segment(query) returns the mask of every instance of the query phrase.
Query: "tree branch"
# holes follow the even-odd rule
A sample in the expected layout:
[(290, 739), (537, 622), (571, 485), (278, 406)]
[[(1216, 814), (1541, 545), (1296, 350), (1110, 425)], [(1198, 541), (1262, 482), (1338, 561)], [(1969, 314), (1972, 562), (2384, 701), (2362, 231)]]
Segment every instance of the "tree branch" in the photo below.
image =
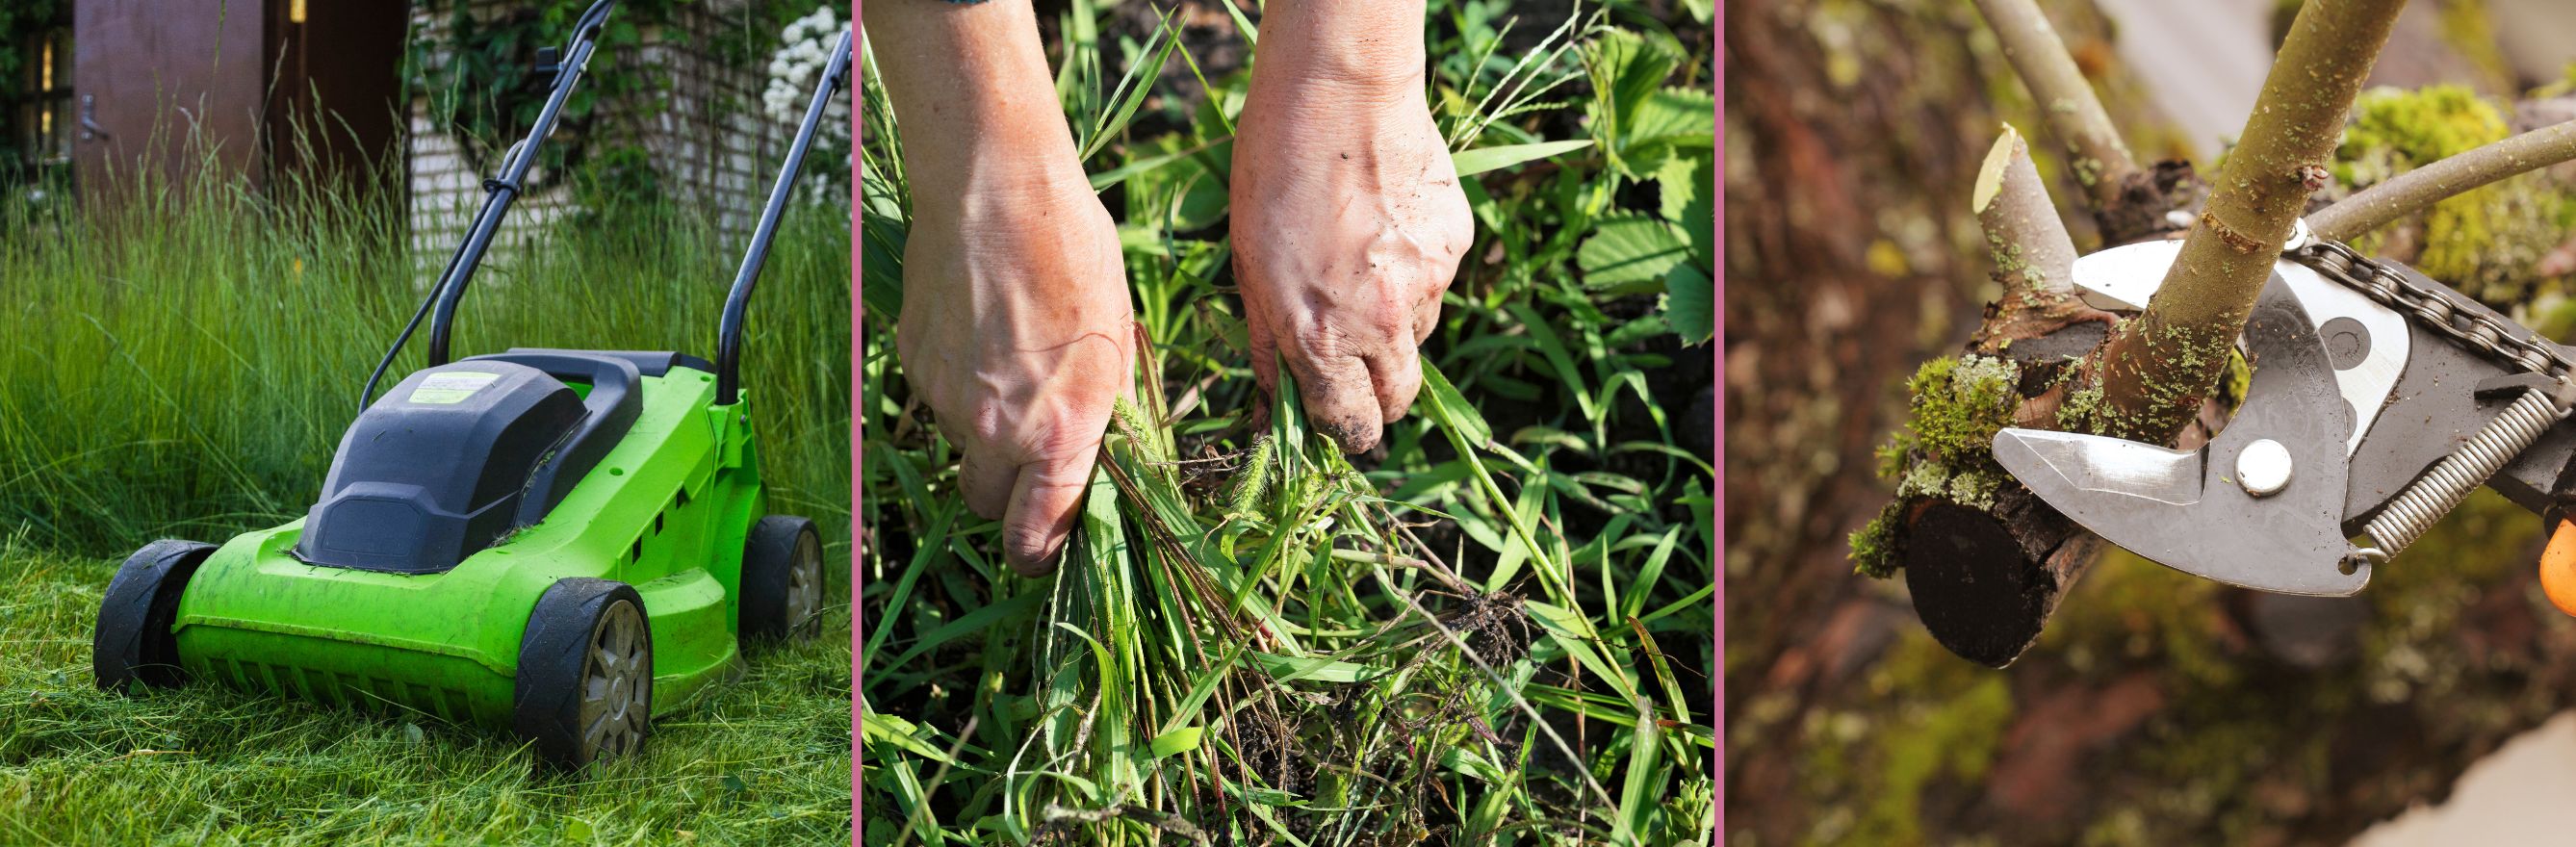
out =
[(2104, 346), (2099, 362), (2105, 403), (2088, 429), (2134, 440), (2164, 443), (2189, 423), (2229, 360), (2229, 353), (2310, 194), (2322, 185), (2347, 115), (2405, 0), (2310, 0), (2299, 11), (2246, 125), (2240, 144), (2229, 154), (2215, 191), (2149, 306)]
[[(2086, 306), (2073, 292), (2072, 273), (2076, 249), (2020, 134), (2007, 123), (1987, 155), (1975, 184), (1971, 207), (1985, 235), (1994, 269), (1992, 277), (2004, 287), (2004, 295), (1971, 339), (1970, 350), (1990, 355), (2001, 352), (2008, 341), (2038, 339), (2078, 321), (2093, 320), (2108, 324), (2113, 316)], [(2061, 352), (2077, 355), (2091, 348), (2089, 344)]]
[(2072, 154), (2075, 174), (2098, 212), (2120, 205), (2124, 188), (2138, 173), (2137, 164), (2090, 84), (2074, 62), (2065, 45), (2034, 0), (1976, 0), (1981, 13), (1996, 34), (2006, 56), (2037, 102), (2053, 133)]
[(2007, 123), (1986, 157), (1975, 184), (1972, 208), (1985, 234), (1991, 258), (2004, 277), (2008, 295), (2021, 290), (2062, 291), (2071, 289), (2071, 270), (2077, 254), (2073, 243), (2030, 157), (2026, 141)]
[[(2199, 414), (2308, 194), (2319, 186), (2351, 106), (2404, 0), (2309, 0), (2298, 16), (2250, 117), (2241, 145), (2229, 154), (2219, 188), (2180, 249), (2179, 258), (2143, 314), (2094, 346), (2088, 324), (2066, 323), (2040, 337), (2013, 337), (2041, 325), (2010, 330), (2013, 291), (1989, 310), (1970, 351), (2019, 361), (2017, 425), (2075, 429), (2167, 444)], [(1899, 501), (1887, 513), (1904, 524), (1894, 540), (1917, 615), (1937, 641), (1965, 659), (2000, 667), (2033, 644), (2063, 595), (2089, 568), (2099, 541), (2017, 483), (2005, 482), (1982, 507), (1929, 496)], [(2026, 215), (2004, 222), (1985, 214), (2003, 202), (2013, 169), (2004, 167), (1991, 197), (1979, 190), (1980, 222), (1996, 233), (2005, 222), (2017, 231), (2040, 226)], [(2099, 399), (2060, 411), (2057, 400), (2079, 387)], [(2048, 233), (2020, 232), (2044, 249), (2054, 245)], [(2091, 355), (2073, 367), (2052, 348)]]
[(2308, 216), (2311, 229), (2320, 239), (2347, 240), (2452, 197), (2510, 177), (2576, 159), (2576, 120), (2537, 129), (2434, 162), (2394, 177)]

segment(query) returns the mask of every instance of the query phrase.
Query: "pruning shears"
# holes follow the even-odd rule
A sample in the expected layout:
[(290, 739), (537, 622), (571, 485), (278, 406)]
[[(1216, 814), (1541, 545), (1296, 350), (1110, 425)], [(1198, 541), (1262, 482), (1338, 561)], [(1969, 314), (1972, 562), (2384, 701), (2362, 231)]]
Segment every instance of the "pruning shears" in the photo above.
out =
[[(2344, 596), (2360, 592), (2372, 574), (2483, 484), (2550, 520), (2556, 529), (2541, 564), (2544, 588), (2558, 607), (2576, 615), (2576, 524), (2560, 513), (2576, 496), (2576, 347), (2558, 345), (2474, 300), (2399, 263), (2368, 258), (2340, 243), (2314, 238), (2302, 224), (2274, 267), (2239, 340), (2253, 373), (2246, 397), (2224, 429), (2197, 449), (2181, 450), (2098, 435), (2007, 427), (1992, 440), (1996, 460), (2043, 501), (2106, 540), (2168, 567), (2240, 587), (2299, 595)], [(2077, 259), (2072, 277), (2079, 294), (2097, 309), (2135, 312), (2149, 301), (2181, 248), (2178, 240), (2112, 247)]]

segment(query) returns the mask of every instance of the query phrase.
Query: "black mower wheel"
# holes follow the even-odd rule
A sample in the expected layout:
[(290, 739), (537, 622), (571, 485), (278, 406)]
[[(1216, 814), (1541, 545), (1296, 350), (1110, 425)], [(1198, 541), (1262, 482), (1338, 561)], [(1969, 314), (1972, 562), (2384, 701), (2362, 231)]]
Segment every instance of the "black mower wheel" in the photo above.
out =
[(575, 769), (601, 759), (638, 754), (651, 729), (652, 646), (649, 622), (638, 592), (620, 581), (569, 577), (555, 582), (540, 598), (531, 613), (521, 647), (514, 696), (514, 729), (533, 743), (540, 758), (550, 765)]
[(819, 536), (812, 521), (798, 516), (769, 515), (758, 521), (747, 538), (740, 581), (742, 595), (738, 613), (738, 630), (743, 640), (756, 642), (803, 641), (812, 638), (814, 627), (809, 625), (821, 606), (823, 581)]
[(179, 601), (192, 574), (217, 547), (199, 542), (163, 539), (143, 547), (121, 564), (104, 597), (93, 635), (93, 667), (96, 684), (101, 690), (122, 691), (137, 680), (150, 687), (176, 687), (188, 678), (179, 663), (173, 626)]

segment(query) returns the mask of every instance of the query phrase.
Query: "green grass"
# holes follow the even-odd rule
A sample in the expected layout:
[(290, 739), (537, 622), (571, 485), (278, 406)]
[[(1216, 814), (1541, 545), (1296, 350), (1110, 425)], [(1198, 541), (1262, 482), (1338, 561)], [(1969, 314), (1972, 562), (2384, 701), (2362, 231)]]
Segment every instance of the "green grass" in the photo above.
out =
[[(211, 540), (297, 518), (312, 502), (367, 372), (416, 304), (420, 289), (398, 210), (283, 187), (263, 198), (220, 179), (88, 217), (15, 205), (0, 212), (0, 460), (0, 844), (667, 843), (831, 843), (847, 836), (848, 585), (836, 583), (816, 642), (756, 657), (741, 682), (720, 687), (661, 722), (646, 756), (576, 775), (541, 775), (507, 734), (400, 713), (361, 713), (198, 686), (133, 698), (93, 690), (88, 645), (99, 599), (122, 556), (155, 537)], [(667, 207), (610, 208), (550, 234), (537, 251), (498, 253), (487, 263), (459, 318), (459, 356), (521, 345), (712, 352), (716, 316), (743, 244)], [(848, 538), (848, 227), (839, 208), (800, 208), (778, 238), (751, 313), (744, 364), (773, 510), (816, 518), (833, 560)], [(420, 367), (424, 344), (417, 338), (393, 374)]]
[[(848, 807), (847, 640), (830, 636), (788, 650), (756, 655), (743, 678), (658, 721), (647, 755), (568, 777), (533, 775), (530, 755), (504, 733), (447, 724), (421, 715), (358, 714), (288, 699), (246, 697), (202, 686), (132, 698), (95, 691), (89, 675), (89, 631), (115, 561), (34, 551), (13, 541), (0, 551), (0, 754), (0, 842), (19, 845), (457, 843), (663, 844), (686, 838), (697, 844), (835, 843), (846, 839)], [(823, 628), (846, 633), (845, 606)]]
[[(1260, 423), (1230, 281), (1223, 221), (1232, 122), (1247, 72), (1210, 68), (1160, 30), (1102, 29), (1106, 16), (1079, 2), (1059, 22), (1060, 91), (1095, 185), (1120, 223), (1140, 321), (1153, 343), (1139, 409), (1122, 409), (1065, 569), (1041, 581), (1010, 576), (995, 552), (997, 525), (969, 516), (955, 491), (954, 448), (937, 439), (891, 351), (908, 204), (895, 119), (872, 90), (862, 155), (867, 309), (862, 389), (865, 596), (863, 798), (868, 843), (1710, 843), (1713, 522), (1708, 459), (1677, 446), (1692, 359), (1706, 362), (1710, 289), (1713, 100), (1700, 77), (1705, 31), (1617, 6), (1601, 17), (1511, 22), (1502, 2), (1433, 2), (1434, 105), (1467, 182), (1479, 232), (1425, 353), (1429, 382), (1413, 416), (1389, 428), (1384, 454), (1346, 459), (1303, 428), (1292, 400)], [(1157, 80), (1156, 68), (1177, 69), (1206, 93), (1183, 98)]]

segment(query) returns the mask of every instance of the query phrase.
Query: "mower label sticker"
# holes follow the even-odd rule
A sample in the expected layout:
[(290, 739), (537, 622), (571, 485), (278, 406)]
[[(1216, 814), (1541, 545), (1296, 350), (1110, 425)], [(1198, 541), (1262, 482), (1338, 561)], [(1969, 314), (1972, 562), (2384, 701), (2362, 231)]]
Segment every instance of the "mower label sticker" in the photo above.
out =
[(453, 404), (462, 402), (479, 390), (498, 380), (499, 374), (475, 371), (450, 371), (430, 375), (409, 395), (408, 402), (419, 404)]

